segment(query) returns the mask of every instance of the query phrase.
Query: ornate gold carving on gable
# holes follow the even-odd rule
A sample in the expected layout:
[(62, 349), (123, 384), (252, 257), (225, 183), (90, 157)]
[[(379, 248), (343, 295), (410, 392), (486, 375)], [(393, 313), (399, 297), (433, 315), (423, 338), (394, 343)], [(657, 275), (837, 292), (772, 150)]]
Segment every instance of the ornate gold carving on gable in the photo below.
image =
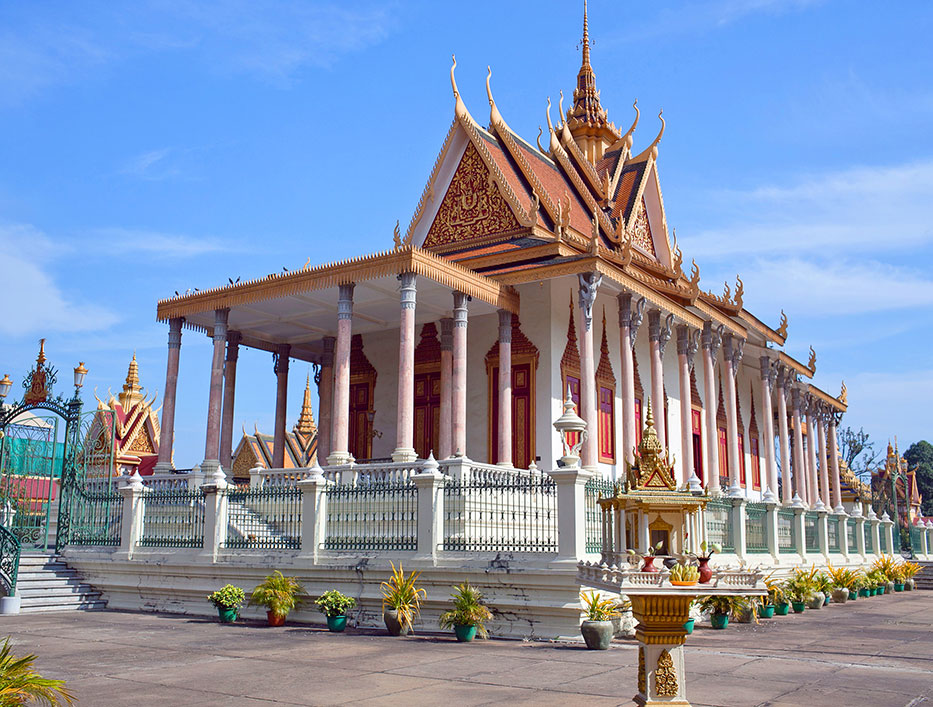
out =
[(155, 450), (153, 445), (145, 428), (141, 425), (139, 431), (128, 448), (128, 452), (138, 452), (146, 454), (154, 454)]
[(424, 243), (424, 247), (437, 246), (515, 230), (521, 227), (505, 200), (501, 195), (479, 153), (473, 144), (469, 142)]
[(656, 257), (656, 254), (645, 201), (642, 197), (632, 229), (632, 235), (634, 243), (648, 253)]
[(678, 687), (676, 671), (672, 658), (667, 650), (663, 650), (659, 655), (655, 677), (655, 691), (658, 697), (676, 697), (678, 693)]

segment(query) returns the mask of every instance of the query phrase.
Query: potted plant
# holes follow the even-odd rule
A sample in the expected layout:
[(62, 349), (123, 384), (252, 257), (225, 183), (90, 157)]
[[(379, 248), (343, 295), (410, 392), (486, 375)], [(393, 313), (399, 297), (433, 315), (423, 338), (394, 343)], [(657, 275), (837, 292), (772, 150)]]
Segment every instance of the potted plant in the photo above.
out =
[(714, 553), (718, 552), (722, 553), (722, 546), (718, 543), (708, 543), (704, 540), (700, 546), (702, 554), (697, 556), (699, 576), (699, 583), (709, 583), (712, 577), (712, 570), (708, 564)]
[(891, 573), (894, 584), (894, 592), (900, 592), (904, 591), (906, 578), (903, 567), (904, 567), (903, 563), (894, 567)]
[(326, 616), (329, 632), (343, 632), (347, 624), (347, 612), (356, 606), (355, 598), (345, 595), (337, 590), (327, 590), (315, 602), (320, 611)]
[(699, 572), (698, 568), (692, 565), (687, 565), (678, 563), (670, 569), (670, 583), (675, 586), (695, 586), (699, 580)]
[(440, 618), (440, 627), (444, 629), (453, 628), (456, 637), (459, 642), (469, 642), (478, 634), (481, 638), (486, 638), (488, 634), (484, 622), (492, 619), (492, 612), (482, 603), (483, 598), (481, 592), (465, 582), (453, 588), (457, 591), (451, 595), (454, 608), (443, 613)]
[(703, 597), (698, 600), (698, 606), (701, 611), (709, 612), (710, 616), (711, 625), (713, 629), (725, 629), (728, 624), (730, 615), (734, 615), (737, 611), (742, 610), (746, 607), (748, 602), (745, 598), (740, 596), (718, 595), (709, 595)]
[(587, 648), (595, 650), (605, 650), (609, 648), (614, 632), (612, 619), (620, 615), (614, 601), (610, 599), (603, 599), (598, 592), (587, 593), (581, 591), (580, 599), (586, 619), (581, 623), (581, 631)]
[(304, 593), (302, 586), (295, 577), (285, 577), (281, 571), (276, 570), (273, 574), (266, 577), (253, 591), (248, 604), (262, 606), (267, 609), (267, 621), (269, 626), (283, 626), (288, 613), (300, 602)]
[(884, 579), (884, 591), (881, 593), (892, 593), (895, 589), (894, 582), (896, 574), (897, 561), (891, 555), (882, 555), (875, 560), (872, 566), (872, 570), (877, 570)]
[(221, 623), (232, 623), (237, 620), (239, 607), (245, 599), (245, 593), (243, 589), (230, 584), (228, 584), (220, 589), (215, 591), (208, 595), (207, 599), (213, 604), (218, 611), (218, 615)]
[(912, 591), (915, 587), (915, 576), (923, 569), (921, 564), (907, 561), (903, 563), (903, 571), (905, 578), (905, 591)]
[(753, 623), (758, 624), (758, 611), (762, 605), (759, 597), (746, 597), (744, 606), (737, 608), (733, 611), (732, 618), (739, 623)]
[[(758, 617), (770, 619), (777, 613), (780, 615), (786, 615), (789, 608), (781, 583), (773, 578), (773, 572), (764, 578), (764, 582), (768, 589), (768, 593), (758, 605)], [(779, 606), (782, 610), (778, 611)]]
[(635, 558), (642, 558), (643, 564), (639, 571), (646, 572), (659, 572), (660, 568), (654, 566), (654, 561), (663, 546), (663, 542), (659, 542), (654, 546), (649, 545), (645, 553), (639, 553), (631, 549), (627, 550), (627, 554)]
[(394, 636), (403, 636), (413, 631), (413, 619), (420, 614), (421, 603), (426, 597), (426, 591), (416, 585), (421, 572), (413, 571), (406, 577), (401, 562), (397, 570), (391, 562), (392, 574), (389, 581), (381, 583), (381, 587), (383, 596), (382, 603), (384, 622), (389, 633)]
[(854, 572), (846, 568), (835, 568), (830, 564), (828, 566), (827, 573), (832, 584), (831, 594), (833, 603), (843, 604), (849, 599), (849, 588), (854, 584), (856, 577)]
[(831, 600), (831, 594), (833, 587), (833, 582), (829, 575), (826, 572), (820, 571), (814, 575), (814, 584), (817, 591), (823, 594), (824, 599), (823, 604), (824, 606), (829, 604)]
[(807, 600), (810, 598), (812, 591), (806, 572), (798, 569), (793, 576), (786, 580), (784, 586), (784, 591), (791, 603), (794, 613), (803, 613), (807, 606)]
[[(692, 634), (695, 626), (695, 617), (690, 617), (683, 625), (685, 630), (688, 635)], [(688, 606), (688, 613), (695, 603), (695, 600), (690, 602)]]

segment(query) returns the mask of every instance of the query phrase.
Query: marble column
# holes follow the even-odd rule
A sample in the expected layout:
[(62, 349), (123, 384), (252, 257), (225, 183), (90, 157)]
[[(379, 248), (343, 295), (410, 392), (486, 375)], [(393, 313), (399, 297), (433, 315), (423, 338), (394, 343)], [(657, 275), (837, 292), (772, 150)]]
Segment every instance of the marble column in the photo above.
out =
[(730, 494), (741, 494), (739, 470), (740, 460), (739, 456), (737, 410), (736, 378), (744, 347), (744, 340), (735, 338), (731, 333), (724, 337), (723, 349), (724, 353), (725, 402), (727, 422), (727, 447), (729, 467), (730, 489)]
[(718, 399), (715, 382), (715, 362), (722, 340), (722, 326), (714, 328), (711, 322), (705, 322), (701, 338), (703, 353), (705, 398), (706, 404), (704, 409), (706, 421), (706, 463), (707, 487), (712, 495), (721, 494), (718, 452), (718, 444), (717, 413), (716, 408)]
[(172, 457), (174, 433), (174, 421), (177, 391), (177, 383), (182, 332), (183, 318), (171, 318), (169, 322), (168, 347), (165, 391), (163, 400), (158, 459), (155, 470), (157, 473), (168, 472), (173, 468)]
[(594, 331), (593, 324), (593, 312), (597, 291), (603, 275), (595, 272), (578, 274), (579, 290), (579, 304), (582, 312), (583, 326), (580, 339), (581, 373), (580, 410), (579, 415), (587, 423), (586, 434), (581, 453), (582, 468), (596, 472), (598, 459), (598, 420), (596, 396)]
[(829, 484), (828, 457), (827, 450), (825, 424), (825, 412), (821, 409), (818, 414), (817, 419), (819, 446), (819, 468), (821, 495), (821, 499), (827, 509), (831, 508), (831, 500)]
[(319, 412), (318, 445), (317, 457), (320, 463), (326, 460), (331, 451), (331, 444), (333, 428), (334, 375), (335, 337), (327, 336), (322, 341), (323, 349), (320, 360), (319, 382), (318, 387), (320, 408)]
[(512, 382), (511, 359), (512, 325), (512, 315), (510, 311), (500, 309), (498, 313), (499, 323), (499, 363), (498, 386), (498, 441), (497, 458), (499, 466), (512, 467)]
[(232, 445), (234, 418), (236, 378), (239, 345), (241, 338), (240, 332), (229, 331), (227, 337), (226, 359), (224, 369), (224, 384), (220, 447), (220, 458), (221, 466), (228, 470), (232, 468)]
[(208, 476), (215, 474), (220, 467), (219, 454), (220, 429), (223, 386), (224, 361), (229, 310), (227, 308), (215, 310), (215, 322), (213, 332), (213, 350), (208, 409), (204, 463), (201, 470)]
[(805, 403), (807, 435), (807, 453), (808, 487), (811, 506), (816, 509), (821, 509), (825, 507), (820, 492), (818, 481), (817, 458), (817, 437), (815, 415), (815, 401), (808, 395)]
[(794, 477), (796, 485), (796, 494), (805, 505), (809, 506), (806, 468), (804, 457), (801, 409), (802, 403), (800, 390), (794, 386), (791, 390), (792, 400), (792, 413), (794, 450), (793, 459)]
[(460, 292), (454, 292), (452, 351), (452, 391), (451, 396), (452, 402), (451, 421), (453, 453), (459, 456), (466, 456), (466, 417), (467, 353), (468, 296)]
[(644, 298), (638, 300), (633, 311), (632, 306), (632, 293), (624, 292), (618, 295), (620, 334), (622, 405), (622, 433), (624, 460), (629, 464), (634, 464), (634, 448), (637, 437), (635, 409), (634, 370), (634, 347), (638, 329), (642, 321), (646, 302)]
[(272, 463), (273, 468), (280, 469), (284, 467), (286, 436), (287, 396), (290, 346), (286, 344), (278, 345), (273, 355), (274, 371), (276, 378), (276, 397)]
[(397, 277), (401, 281), (400, 299), (399, 364), (397, 410), (397, 437), (396, 448), (391, 455), (394, 462), (412, 462), (418, 458), (414, 448), (414, 366), (415, 340), (416, 275), (412, 273), (403, 273)]
[(829, 450), (830, 472), (832, 487), (832, 498), (833, 512), (840, 513), (844, 512), (844, 507), (841, 500), (841, 484), (839, 472), (837, 441), (837, 426), (839, 413), (831, 412), (829, 419)]
[(438, 459), (448, 459), (452, 453), (452, 420), (451, 411), (453, 348), (453, 318), (444, 318), (439, 321), (441, 325), (440, 344), (440, 397)]
[(682, 474), (681, 483), (686, 485), (694, 475), (695, 469), (693, 453), (692, 422), (692, 396), (690, 376), (690, 371), (693, 357), (696, 353), (697, 345), (695, 335), (699, 332), (692, 332), (685, 324), (677, 327), (677, 344), (680, 396), (680, 401), (682, 460)]
[(778, 399), (777, 413), (779, 426), (778, 430), (782, 469), (782, 504), (788, 506), (792, 504), (794, 495), (793, 484), (792, 462), (790, 458), (790, 445), (788, 428), (787, 399), (787, 392), (788, 379), (786, 370), (782, 365), (778, 371), (777, 389)]
[(655, 426), (659, 442), (665, 449), (668, 444), (666, 433), (665, 401), (663, 371), (663, 358), (665, 346), (671, 335), (671, 327), (674, 315), (669, 315), (662, 320), (662, 314), (660, 310), (651, 310), (649, 314), (649, 334), (651, 365), (652, 406), (656, 423)]
[(350, 366), (350, 353), (352, 338), (353, 294), (355, 283), (339, 285), (337, 333), (334, 360), (334, 395), (331, 451), (327, 458), (328, 465), (346, 464), (350, 459), (349, 446)]
[(760, 359), (762, 413), (765, 453), (765, 473), (761, 476), (766, 481), (762, 490), (763, 498), (769, 497), (777, 501), (778, 486), (777, 477), (777, 467), (775, 457), (773, 417), (772, 388), (775, 372), (769, 357), (764, 355)]

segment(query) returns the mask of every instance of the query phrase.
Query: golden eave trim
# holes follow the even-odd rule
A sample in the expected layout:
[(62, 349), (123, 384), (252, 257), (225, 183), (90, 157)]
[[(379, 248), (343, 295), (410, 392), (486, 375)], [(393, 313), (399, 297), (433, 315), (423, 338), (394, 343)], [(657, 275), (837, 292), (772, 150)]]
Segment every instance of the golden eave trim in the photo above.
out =
[(781, 337), (776, 330), (765, 324), (749, 311), (743, 308), (738, 315), (749, 324), (754, 329), (765, 336), (769, 340), (783, 346), (786, 341), (786, 337)]
[(734, 334), (741, 336), (743, 338), (747, 338), (748, 332), (746, 328), (739, 324), (732, 318), (722, 313), (699, 298), (692, 305), (697, 309), (714, 322), (723, 325)]
[(848, 406), (839, 400), (811, 384), (809, 387), (810, 394), (841, 412), (845, 412)]
[(157, 308), (158, 321), (196, 314), (348, 284), (381, 278), (388, 275), (411, 272), (495, 306), (515, 313), (519, 312), (519, 296), (512, 288), (451, 261), (410, 245), (391, 251), (385, 251), (288, 273), (272, 274), (263, 278), (160, 301)]
[(808, 378), (812, 379), (814, 372), (784, 352), (779, 352), (778, 356), (781, 363), (782, 363)]
[(448, 256), (455, 262), (466, 265), (472, 269), (476, 269), (549, 256), (565, 257), (579, 255), (578, 251), (563, 243), (557, 242), (546, 242), (538, 245), (519, 248), (502, 252), (472, 257), (458, 258), (456, 253)]

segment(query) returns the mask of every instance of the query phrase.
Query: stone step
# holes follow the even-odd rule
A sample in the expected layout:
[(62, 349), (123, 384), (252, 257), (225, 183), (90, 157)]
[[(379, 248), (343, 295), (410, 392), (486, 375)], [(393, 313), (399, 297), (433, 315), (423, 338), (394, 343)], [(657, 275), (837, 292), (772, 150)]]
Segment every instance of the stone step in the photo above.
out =
[(17, 585), (18, 593), (21, 597), (21, 612), (26, 613), (35, 613), (49, 611), (97, 610), (106, 608), (106, 602), (102, 598), (102, 594), (84, 581), (80, 573), (69, 567), (61, 557), (54, 554), (31, 551), (21, 555), (20, 568)]
[(96, 593), (99, 597), (100, 593), (95, 591), (93, 587), (85, 583), (79, 584), (70, 584), (58, 586), (45, 585), (33, 588), (19, 584), (17, 586), (17, 592), (24, 600), (28, 598), (55, 598), (62, 597), (66, 598), (78, 595), (85, 597)]
[(106, 601), (100, 600), (93, 600), (79, 603), (40, 605), (26, 605), (24, 601), (21, 607), (21, 613), (43, 613), (53, 611), (87, 611), (102, 610), (106, 609)]
[(58, 586), (82, 583), (83, 579), (77, 572), (72, 570), (67, 573), (57, 573), (50, 576), (46, 574), (32, 572), (19, 575), (17, 583), (19, 587), (34, 586)]

